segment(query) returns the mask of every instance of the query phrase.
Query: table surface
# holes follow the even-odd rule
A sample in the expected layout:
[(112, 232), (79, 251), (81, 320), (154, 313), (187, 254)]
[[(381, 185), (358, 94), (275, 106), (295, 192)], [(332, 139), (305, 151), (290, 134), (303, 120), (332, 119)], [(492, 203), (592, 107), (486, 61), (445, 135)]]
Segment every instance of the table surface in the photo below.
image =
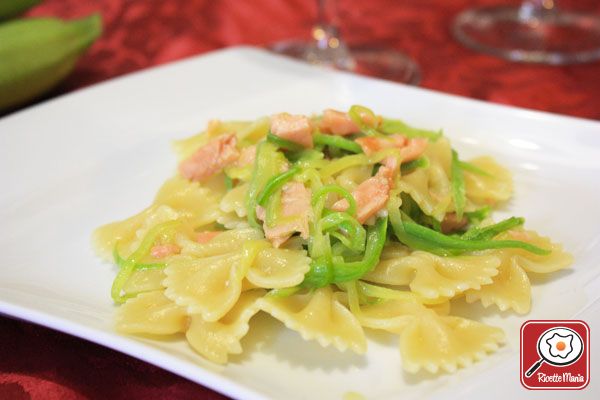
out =
[[(476, 53), (461, 46), (450, 35), (451, 20), (463, 9), (474, 6), (519, 3), (505, 0), (444, 1), (440, 0), (373, 0), (369, 2), (338, 0), (338, 18), (341, 30), (348, 42), (354, 45), (376, 44), (404, 51), (419, 63), (423, 76), (422, 87), (489, 101), (585, 118), (600, 119), (600, 62), (560, 67), (513, 63)], [(316, 16), (316, 0), (183, 0), (159, 1), (104, 0), (47, 0), (27, 14), (34, 16), (52, 16), (72, 18), (100, 12), (104, 22), (104, 33), (77, 65), (73, 74), (45, 98), (57, 96), (116, 76), (220, 48), (239, 44), (262, 45), (285, 39), (306, 37)], [(21, 321), (0, 317), (0, 399), (187, 399), (218, 399), (224, 396), (146, 363), (80, 339)], [(562, 1), (562, 7), (600, 14), (600, 2), (592, 0)]]

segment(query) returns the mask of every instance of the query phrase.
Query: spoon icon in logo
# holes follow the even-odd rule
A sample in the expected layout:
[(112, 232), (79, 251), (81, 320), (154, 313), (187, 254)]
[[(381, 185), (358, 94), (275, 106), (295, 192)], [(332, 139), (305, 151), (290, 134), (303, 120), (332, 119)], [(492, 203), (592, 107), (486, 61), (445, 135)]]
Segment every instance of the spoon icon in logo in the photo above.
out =
[(579, 334), (573, 330), (565, 327), (557, 327), (546, 330), (539, 338), (537, 344), (537, 351), (540, 359), (531, 366), (524, 375), (529, 378), (535, 371), (539, 369), (544, 362), (554, 366), (562, 367), (570, 365), (576, 362), (582, 356), (584, 347), (583, 340)]

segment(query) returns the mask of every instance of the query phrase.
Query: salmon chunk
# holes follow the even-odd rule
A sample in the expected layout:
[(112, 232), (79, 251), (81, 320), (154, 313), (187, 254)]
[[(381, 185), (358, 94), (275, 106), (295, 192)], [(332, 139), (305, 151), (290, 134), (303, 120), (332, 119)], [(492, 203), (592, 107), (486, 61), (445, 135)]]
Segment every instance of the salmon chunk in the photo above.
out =
[(390, 148), (396, 148), (400, 149), (400, 154), (403, 162), (407, 162), (419, 158), (426, 148), (428, 143), (427, 139), (421, 138), (414, 138), (408, 139), (402, 135), (397, 134), (386, 137), (376, 137), (368, 136), (355, 139), (355, 142), (359, 144), (365, 154), (370, 155), (379, 151)]
[(277, 136), (301, 145), (307, 148), (313, 148), (312, 129), (310, 121), (306, 116), (300, 115), (293, 115), (286, 113), (280, 113), (271, 117), (271, 133)]
[(151, 249), (151, 256), (156, 259), (162, 259), (171, 255), (179, 254), (181, 250), (180, 247), (174, 244), (160, 244), (154, 245)]
[[(347, 113), (331, 109), (326, 109), (323, 113), (320, 125), (320, 130), (326, 133), (343, 136), (361, 132), (360, 128), (351, 118)], [(381, 118), (379, 117), (375, 117), (369, 113), (361, 113), (360, 117), (363, 123), (372, 127), (376, 127), (380, 124)]]
[(208, 242), (221, 233), (223, 233), (220, 231), (205, 231), (197, 233), (196, 238), (196, 242), (203, 244)]
[(235, 164), (236, 167), (243, 167), (254, 164), (254, 163), (256, 156), (256, 152), (257, 148), (256, 145), (252, 145), (254, 146), (249, 146), (242, 149), (239, 157)]
[[(282, 187), (281, 202), (281, 214), (287, 221), (270, 227), (264, 221), (263, 229), (265, 233), (265, 237), (272, 243), (274, 247), (278, 247), (288, 240), (294, 232), (299, 232), (303, 239), (308, 239), (309, 235), (309, 221), (312, 216), (312, 209), (310, 205), (311, 199), (311, 191), (299, 182), (288, 182)], [(266, 212), (263, 207), (257, 206), (256, 214), (259, 219), (266, 221)]]
[(412, 161), (418, 159), (422, 155), (426, 148), (428, 144), (428, 140), (423, 138), (412, 138), (414, 139), (409, 139), (406, 145), (400, 151), (402, 162), (407, 162)]
[(320, 125), (320, 130), (326, 133), (331, 133), (331, 134), (344, 136), (360, 132), (360, 128), (354, 122), (346, 113), (331, 109), (326, 109), (323, 113)]
[(382, 163), (382, 168), (379, 169), (378, 172), (380, 175), (386, 177), (390, 183), (390, 187), (393, 187), (393, 180), (394, 176), (399, 170), (400, 164), (397, 158), (392, 156), (389, 156), (382, 160), (381, 165)]
[[(395, 171), (398, 167), (397, 161), (392, 157), (388, 157), (383, 162), (383, 164), (375, 176), (371, 177), (359, 184), (352, 193), (357, 205), (357, 213), (356, 217), (359, 223), (363, 224), (371, 217), (380, 211), (385, 208), (393, 185), (393, 178)], [(336, 211), (346, 211), (350, 205), (346, 199), (342, 199), (333, 204), (332, 209)]]
[(402, 148), (408, 145), (408, 139), (402, 135), (392, 135), (387, 137), (379, 137), (367, 136), (355, 139), (355, 142), (359, 144), (365, 154), (370, 155), (377, 152), (390, 148)]
[(188, 158), (179, 164), (179, 171), (182, 176), (190, 180), (200, 182), (205, 181), (216, 173), (221, 172), (224, 167), (233, 163), (239, 158), (240, 153), (236, 147), (237, 141), (235, 134), (229, 134), (220, 136), (200, 148)]

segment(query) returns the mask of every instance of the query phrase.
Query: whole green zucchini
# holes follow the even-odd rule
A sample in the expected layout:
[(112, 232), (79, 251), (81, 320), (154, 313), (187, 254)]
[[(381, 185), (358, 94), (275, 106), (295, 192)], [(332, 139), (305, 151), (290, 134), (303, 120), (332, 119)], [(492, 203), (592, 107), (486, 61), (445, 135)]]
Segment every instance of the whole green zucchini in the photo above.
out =
[(101, 33), (102, 29), (100, 15), (93, 15), (88, 17), (71, 21), (63, 21), (52, 18), (35, 18), (11, 21), (0, 25), (0, 110), (20, 105), (44, 93), (56, 85), (70, 73), (79, 57), (94, 41)]

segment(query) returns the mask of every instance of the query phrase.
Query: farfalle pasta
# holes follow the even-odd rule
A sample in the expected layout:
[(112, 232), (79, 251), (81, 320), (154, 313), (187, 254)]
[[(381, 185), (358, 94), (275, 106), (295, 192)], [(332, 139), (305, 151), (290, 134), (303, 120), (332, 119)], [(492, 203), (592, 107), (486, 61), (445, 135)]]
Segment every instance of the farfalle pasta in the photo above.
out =
[(493, 255), (467, 255), (443, 257), (421, 251), (415, 251), (402, 257), (387, 259), (381, 259), (375, 269), (364, 276), (364, 280), (386, 285), (409, 286), (411, 291), (423, 297), (433, 299), (440, 298), (452, 298), (469, 289), (480, 290), (482, 286), (493, 282), (492, 277), (498, 274), (498, 269), (501, 263), (500, 258)]
[(513, 193), (511, 173), (487, 155), (468, 161), (461, 159), (444, 134), (412, 127), (399, 120), (381, 117), (366, 107), (354, 106), (347, 112), (326, 109), (322, 114), (310, 116), (282, 113), (249, 122), (210, 122), (206, 131), (174, 144), (179, 158), (178, 172), (161, 187), (152, 205), (133, 217), (97, 228), (93, 239), (100, 257), (114, 261), (118, 271), (110, 292), (117, 305), (116, 328), (122, 333), (180, 338), (205, 359), (225, 364), (231, 355), (243, 352), (241, 340), (252, 327), (252, 318), (259, 313), (267, 313), (306, 340), (362, 354), (367, 351), (369, 330), (383, 330), (397, 335), (402, 365), (406, 371), (453, 372), (482, 358), (502, 345), (504, 334), (498, 327), (452, 315), (452, 300), (463, 297), (475, 307), (496, 307), (500, 310), (526, 314), (532, 303), (529, 274), (551, 273), (569, 266), (573, 258), (558, 244), (524, 227), (524, 219), (516, 216), (494, 223), (492, 209), (505, 203)]

